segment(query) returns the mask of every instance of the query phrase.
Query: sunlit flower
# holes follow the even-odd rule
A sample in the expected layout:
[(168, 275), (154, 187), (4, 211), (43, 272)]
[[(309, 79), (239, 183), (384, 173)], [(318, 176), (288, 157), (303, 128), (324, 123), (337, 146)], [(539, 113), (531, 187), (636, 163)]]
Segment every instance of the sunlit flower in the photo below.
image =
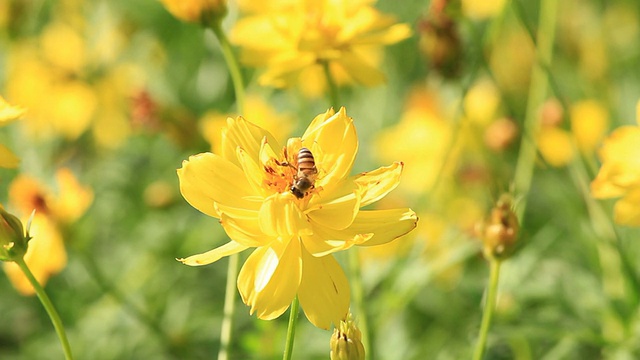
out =
[(615, 221), (620, 224), (630, 226), (640, 226), (640, 126), (624, 126), (613, 131), (605, 141), (599, 153), (602, 163), (600, 170), (591, 186), (592, 195), (597, 198), (621, 198), (616, 203), (614, 209)]
[(201, 22), (205, 24), (215, 19), (219, 19), (226, 15), (227, 9), (227, 0), (161, 0), (168, 11), (178, 19), (189, 22)]
[[(189, 265), (204, 265), (251, 247), (256, 248), (242, 267), (237, 284), (243, 300), (260, 319), (272, 319), (281, 315), (297, 295), (308, 319), (319, 328), (327, 329), (346, 317), (349, 308), (350, 294), (347, 279), (340, 266), (331, 254), (358, 245), (368, 246), (386, 243), (409, 232), (416, 226), (417, 218), (412, 209), (366, 210), (359, 209), (380, 199), (397, 186), (403, 166), (401, 162), (349, 177), (359, 143), (353, 122), (343, 107), (338, 113), (330, 110), (314, 119), (301, 138), (292, 138), (281, 148), (270, 133), (240, 117), (228, 120), (228, 125), (224, 132), (221, 154), (205, 153), (193, 156), (178, 170), (181, 192), (189, 203), (202, 212), (218, 219), (231, 239), (229, 243), (210, 251), (180, 260)], [(297, 176), (297, 154), (305, 146), (313, 155), (317, 172), (314, 186), (299, 198), (290, 190)]]
[(593, 154), (596, 148), (601, 142), (607, 129), (609, 122), (609, 117), (606, 109), (603, 104), (595, 100), (583, 100), (571, 105), (570, 112), (571, 131), (575, 137), (577, 146), (584, 154)]
[[(48, 189), (36, 179), (25, 175), (19, 175), (11, 184), (9, 190), (9, 203), (21, 216), (23, 223), (27, 223), (28, 218), (35, 209), (35, 215), (32, 221), (29, 233), (32, 237), (30, 241), (24, 259), (38, 281), (44, 286), (49, 277), (60, 272), (66, 266), (67, 258), (62, 235), (59, 228), (61, 223), (66, 223), (74, 221), (84, 213), (92, 201), (93, 195), (91, 190), (79, 184), (74, 175), (67, 169), (60, 169), (56, 175), (58, 191), (54, 192)], [(19, 292), (25, 295), (34, 295), (34, 289), (17, 265), (13, 263), (5, 263), (4, 268), (10, 280)]]
[(333, 76), (339, 84), (355, 82), (368, 86), (378, 85), (384, 81), (384, 76), (380, 70), (381, 45), (393, 44), (410, 36), (412, 30), (405, 24), (397, 24), (394, 17), (380, 13), (372, 6), (373, 0), (341, 0), (295, 1), (278, 0), (269, 2), (241, 1), (240, 5), (246, 16), (240, 19), (233, 30), (231, 36), (232, 41), (242, 47), (241, 60), (250, 66), (263, 67), (267, 69), (259, 78), (259, 84), (280, 88), (288, 87), (297, 83), (307, 95), (316, 96), (323, 93), (326, 84), (323, 73), (323, 64), (328, 63)]
[[(19, 106), (15, 106), (10, 104), (0, 97), (0, 126), (6, 125), (16, 120), (22, 116), (26, 111), (26, 109)], [(6, 147), (0, 143), (0, 167), (5, 168), (14, 168), (18, 166), (20, 161), (18, 157)]]

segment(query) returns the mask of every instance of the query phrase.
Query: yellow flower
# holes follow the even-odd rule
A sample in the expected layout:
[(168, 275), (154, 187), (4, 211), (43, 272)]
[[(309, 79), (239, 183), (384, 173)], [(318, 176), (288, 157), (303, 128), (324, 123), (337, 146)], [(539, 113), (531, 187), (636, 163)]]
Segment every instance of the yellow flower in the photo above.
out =
[(505, 0), (489, 0), (485, 1), (469, 0), (462, 0), (462, 9), (464, 14), (472, 19), (483, 20), (499, 14), (502, 10), (505, 4)]
[(570, 113), (571, 128), (576, 140), (576, 144), (581, 151), (586, 154), (592, 154), (601, 141), (607, 129), (609, 121), (609, 117), (606, 108), (599, 102), (595, 100), (584, 100), (576, 103), (571, 106)]
[(614, 209), (615, 221), (620, 224), (630, 226), (640, 226), (640, 145), (640, 126), (624, 126), (615, 130), (604, 142), (599, 154), (602, 161), (602, 166), (591, 186), (592, 195), (597, 198), (622, 198), (616, 202)]
[[(11, 105), (7, 102), (0, 96), (0, 126), (6, 125), (16, 120), (22, 116), (26, 111), (23, 107), (15, 106)], [(20, 159), (4, 145), (0, 144), (0, 167), (5, 168), (16, 168), (19, 164)]]
[(227, 9), (227, 0), (161, 0), (161, 1), (168, 11), (178, 19), (189, 22), (201, 22), (205, 24), (213, 20), (220, 19), (226, 15)]
[(411, 35), (411, 29), (405, 24), (397, 24), (394, 17), (380, 13), (372, 6), (373, 0), (339, 0), (295, 1), (277, 0), (268, 2), (242, 1), (240, 6), (248, 15), (239, 20), (231, 34), (232, 41), (243, 48), (241, 59), (249, 66), (266, 67), (266, 71), (260, 76), (259, 81), (261, 85), (283, 88), (298, 83), (306, 95), (315, 96), (322, 94), (326, 85), (321, 64), (328, 63), (333, 76), (340, 85), (353, 81), (368, 86), (374, 86), (384, 82), (384, 76), (379, 69), (381, 45), (392, 44), (407, 38)]
[[(340, 266), (331, 254), (358, 245), (370, 246), (386, 243), (409, 232), (416, 226), (417, 218), (412, 209), (366, 210), (359, 209), (380, 199), (397, 186), (403, 166), (400, 162), (354, 176), (349, 176), (358, 146), (357, 136), (353, 122), (343, 107), (337, 114), (332, 109), (314, 119), (301, 138), (290, 138), (282, 149), (270, 133), (242, 118), (230, 119), (222, 140), (222, 154), (204, 153), (190, 157), (178, 171), (181, 193), (192, 206), (206, 214), (218, 219), (232, 241), (213, 250), (180, 260), (189, 266), (205, 265), (252, 247), (256, 248), (242, 267), (237, 284), (243, 300), (260, 319), (272, 319), (282, 315), (296, 294), (307, 317), (315, 326), (325, 329), (345, 318), (349, 309), (350, 293), (347, 279)], [(297, 155), (302, 147), (309, 148), (314, 158), (317, 172), (314, 186), (299, 199), (290, 189), (296, 178)]]
[[(50, 276), (59, 272), (66, 266), (67, 258), (62, 235), (59, 229), (59, 223), (74, 221), (85, 212), (94, 197), (91, 190), (81, 186), (70, 171), (63, 168), (58, 171), (56, 176), (59, 189), (58, 193), (54, 194), (38, 181), (25, 175), (19, 175), (11, 184), (9, 190), (9, 198), (11, 205), (18, 210), (24, 221), (35, 208), (36, 211), (28, 234), (33, 237), (29, 242), (24, 259), (38, 281), (44, 285)], [(5, 263), (4, 268), (10, 280), (19, 292), (25, 295), (31, 295), (35, 293), (31, 285), (17, 265), (13, 263)]]

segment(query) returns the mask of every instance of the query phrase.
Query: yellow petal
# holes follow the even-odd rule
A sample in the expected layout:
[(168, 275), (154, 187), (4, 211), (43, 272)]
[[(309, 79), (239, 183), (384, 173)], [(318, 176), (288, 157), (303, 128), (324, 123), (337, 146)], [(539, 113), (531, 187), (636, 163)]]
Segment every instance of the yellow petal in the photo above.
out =
[(362, 173), (356, 176), (355, 181), (362, 188), (361, 197), (361, 207), (365, 206), (377, 201), (385, 196), (391, 191), (396, 188), (399, 183), (401, 174), (403, 169), (403, 163), (399, 162), (395, 162), (394, 164), (388, 167), (382, 167), (376, 170)]
[(49, 204), (51, 208), (51, 212), (55, 215), (56, 219), (66, 223), (70, 223), (76, 220), (84, 214), (93, 201), (94, 195), (91, 188), (83, 186), (78, 180), (70, 169), (66, 168), (61, 168), (56, 173), (56, 178), (59, 188), (59, 195)]
[(316, 186), (322, 186), (325, 190), (329, 191), (331, 187), (346, 177), (350, 174), (358, 147), (358, 141), (356, 131), (351, 118), (347, 116), (344, 106), (340, 111), (327, 118), (331, 111), (316, 117), (311, 124), (302, 137), (302, 144), (310, 149), (314, 154), (316, 165), (323, 174), (316, 182)]
[(226, 119), (228, 124), (222, 139), (222, 156), (235, 164), (239, 165), (236, 149), (239, 147), (246, 151), (249, 157), (253, 159), (258, 159), (262, 140), (266, 137), (268, 142), (277, 148), (277, 142), (273, 136), (267, 131), (241, 117), (235, 119), (231, 118)]
[(180, 189), (183, 196), (193, 207), (210, 216), (218, 218), (219, 214), (214, 207), (214, 202), (242, 209), (257, 209), (261, 204), (247, 199), (255, 196), (241, 169), (230, 162), (217, 155), (210, 153), (203, 153), (190, 157), (188, 161), (184, 161), (182, 168), (178, 170), (178, 174), (180, 182)]
[[(45, 216), (36, 214), (31, 223), (30, 234), (34, 237), (29, 242), (29, 246), (24, 258), (27, 265), (40, 284), (44, 286), (48, 280), (50, 276), (59, 273), (67, 265), (67, 257), (63, 241), (62, 236), (52, 220)], [(35, 291), (29, 281), (15, 263), (5, 263), (4, 268), (10, 281), (19, 292), (24, 295), (33, 295)]]
[(278, 241), (273, 242), (270, 246), (257, 248), (248, 258), (239, 273), (237, 285), (244, 303), (251, 307), (251, 315), (255, 312), (259, 319), (269, 320), (276, 318), (284, 312), (294, 298), (301, 280), (301, 273), (302, 261), (300, 253), (300, 245), (298, 240), (294, 238), (284, 244)]
[(622, 196), (626, 191), (625, 187), (622, 187), (614, 183), (615, 174), (621, 171), (614, 164), (604, 163), (596, 177), (591, 184), (591, 192), (593, 197), (600, 199), (618, 197)]
[(0, 144), (0, 167), (5, 168), (17, 168), (20, 162), (20, 159), (7, 148), (4, 145)]
[(351, 224), (358, 213), (360, 206), (360, 197), (357, 192), (354, 191), (338, 198), (329, 200), (321, 198), (321, 202), (316, 203), (306, 211), (306, 215), (314, 222), (328, 228), (339, 230), (345, 229)]
[(346, 72), (356, 82), (362, 85), (370, 87), (376, 86), (386, 82), (386, 78), (383, 73), (379, 69), (379, 67), (372, 64), (357, 54), (350, 52), (344, 52), (338, 63), (343, 66)]
[(186, 265), (193, 266), (200, 266), (210, 264), (217, 261), (223, 257), (238, 253), (248, 248), (248, 247), (240, 244), (234, 241), (231, 241), (219, 247), (204, 253), (193, 255), (186, 258), (176, 259)]
[(373, 233), (373, 236), (362, 244), (364, 246), (371, 246), (384, 244), (406, 234), (412, 230), (417, 226), (417, 217), (414, 211), (408, 208), (360, 211), (353, 223), (349, 228), (348, 231), (356, 233)]
[(295, 199), (292, 193), (288, 191), (284, 193), (278, 193), (271, 196), (264, 200), (260, 209), (259, 216), (259, 224), (262, 232), (269, 236), (274, 237), (288, 235), (296, 235), (300, 233), (306, 233), (310, 232), (310, 226), (304, 214), (300, 210), (296, 204)]
[[(237, 158), (249, 183), (253, 190), (254, 194), (260, 194), (264, 196), (268, 195), (264, 186), (263, 188), (264, 173), (264, 169), (260, 167), (256, 161), (261, 155), (258, 155), (259, 157), (253, 158), (249, 157), (246, 151), (242, 148), (238, 146), (237, 151)], [(262, 150), (258, 152), (262, 154)]]
[(332, 323), (336, 325), (342, 320), (346, 318), (349, 307), (350, 299), (350, 291), (347, 279), (342, 269), (335, 259), (331, 255), (318, 258), (314, 257), (302, 248), (302, 278), (298, 292), (299, 300), (305, 314), (309, 321), (319, 328), (324, 329), (329, 329)]
[(335, 230), (317, 225), (313, 226), (313, 234), (301, 236), (304, 246), (308, 252), (312, 254), (315, 257), (321, 257), (340, 251), (346, 250), (355, 245), (359, 245), (367, 241), (374, 235), (373, 233), (361, 234), (353, 234), (352, 232), (341, 230)]
[(252, 247), (257, 247), (264, 246), (274, 240), (274, 238), (266, 236), (261, 230), (259, 226), (257, 212), (255, 212), (255, 217), (231, 217), (222, 211), (220, 221), (229, 238), (245, 246)]
[(0, 96), (0, 126), (5, 125), (21, 117), (26, 111), (26, 109), (18, 106), (11, 105), (7, 102)]
[(630, 192), (624, 197), (616, 202), (614, 209), (614, 217), (616, 223), (627, 226), (640, 226), (640, 188)]

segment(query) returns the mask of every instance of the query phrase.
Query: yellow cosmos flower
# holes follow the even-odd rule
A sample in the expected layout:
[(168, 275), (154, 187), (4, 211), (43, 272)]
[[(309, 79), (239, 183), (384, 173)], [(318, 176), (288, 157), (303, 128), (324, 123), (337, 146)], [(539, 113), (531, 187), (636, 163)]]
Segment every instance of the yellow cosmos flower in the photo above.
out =
[(407, 38), (412, 34), (407, 24), (397, 24), (394, 17), (380, 13), (372, 6), (373, 0), (315, 0), (296, 1), (278, 0), (269, 2), (241, 1), (240, 7), (247, 15), (239, 20), (231, 34), (231, 40), (242, 47), (241, 59), (249, 66), (266, 67), (266, 71), (259, 78), (259, 84), (279, 88), (288, 87), (297, 83), (308, 96), (318, 96), (324, 91), (325, 85), (322, 64), (328, 63), (332, 74), (339, 84), (355, 82), (368, 86), (374, 86), (384, 82), (384, 76), (379, 69), (381, 45), (392, 44)]
[(592, 195), (597, 198), (622, 198), (616, 202), (614, 209), (615, 221), (620, 224), (630, 226), (640, 226), (640, 145), (640, 126), (624, 126), (615, 130), (604, 142), (599, 154), (602, 161), (602, 166), (591, 186)]
[[(6, 125), (16, 120), (22, 116), (26, 111), (26, 109), (18, 106), (14, 106), (5, 101), (1, 96), (0, 99), (0, 126)], [(19, 164), (20, 159), (4, 145), (0, 144), (0, 167), (5, 168), (16, 168)]]
[[(38, 281), (44, 285), (50, 276), (60, 272), (66, 266), (67, 257), (59, 224), (74, 221), (84, 213), (93, 200), (93, 194), (91, 190), (80, 185), (70, 170), (63, 168), (56, 173), (56, 178), (59, 189), (56, 195), (37, 180), (25, 175), (19, 175), (11, 184), (9, 188), (9, 202), (22, 216), (23, 223), (27, 223), (27, 219), (35, 208), (36, 212), (31, 224), (30, 233), (32, 237), (28, 244), (28, 248), (24, 258), (27, 264)], [(15, 263), (4, 263), (4, 269), (15, 288), (24, 295), (31, 295), (35, 293), (32, 286), (19, 268)]]
[[(397, 186), (403, 166), (401, 162), (349, 177), (358, 146), (356, 131), (352, 120), (343, 108), (336, 114), (332, 109), (314, 119), (301, 138), (290, 138), (282, 149), (270, 133), (240, 117), (228, 120), (222, 142), (222, 154), (205, 153), (193, 156), (178, 170), (181, 192), (188, 202), (203, 213), (219, 219), (231, 241), (213, 250), (180, 260), (186, 264), (194, 266), (212, 263), (223, 257), (251, 248), (256, 248), (241, 269), (237, 284), (243, 300), (260, 319), (272, 319), (282, 315), (296, 295), (307, 317), (315, 326), (325, 329), (345, 318), (349, 310), (350, 292), (347, 280), (340, 266), (331, 254), (357, 245), (366, 246), (384, 244), (409, 232), (416, 226), (417, 218), (412, 209), (366, 210), (359, 209), (380, 199)], [(290, 190), (296, 179), (302, 176), (295, 168), (301, 147), (309, 149), (314, 157), (317, 172), (314, 185), (300, 199)]]
[(227, 0), (161, 0), (161, 1), (168, 11), (178, 19), (189, 22), (201, 22), (206, 23), (214, 19), (223, 18), (227, 11)]

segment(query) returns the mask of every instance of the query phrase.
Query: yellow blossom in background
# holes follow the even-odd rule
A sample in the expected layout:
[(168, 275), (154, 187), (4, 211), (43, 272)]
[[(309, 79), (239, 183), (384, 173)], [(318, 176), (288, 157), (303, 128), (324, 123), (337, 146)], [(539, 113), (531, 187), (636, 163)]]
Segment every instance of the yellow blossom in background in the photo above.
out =
[(576, 141), (576, 145), (584, 154), (592, 154), (600, 144), (607, 130), (609, 122), (609, 117), (606, 109), (603, 104), (595, 100), (584, 100), (571, 105), (570, 112), (571, 129)]
[(569, 164), (573, 159), (575, 155), (573, 139), (569, 132), (561, 128), (553, 126), (542, 127), (536, 138), (538, 150), (546, 162), (555, 167), (563, 167)]
[[(0, 97), (0, 126), (4, 126), (20, 118), (26, 111), (26, 109), (19, 106), (15, 106), (10, 104)], [(5, 146), (0, 143), (0, 167), (5, 168), (16, 168), (19, 164), (20, 161), (18, 157)]]
[[(67, 223), (77, 220), (86, 210), (93, 200), (93, 192), (80, 184), (69, 169), (63, 168), (56, 173), (58, 191), (54, 192), (32, 177), (21, 175), (14, 179), (9, 188), (9, 203), (20, 215), (25, 224), (29, 216), (35, 209), (35, 215), (31, 224), (30, 233), (34, 238), (28, 242), (28, 249), (25, 255), (25, 261), (38, 281), (44, 285), (50, 276), (60, 272), (66, 266), (67, 258), (62, 235), (59, 228), (62, 223)], [(17, 265), (13, 263), (5, 263), (4, 268), (9, 278), (18, 291), (25, 295), (31, 295), (35, 293), (31, 285)]]
[(321, 95), (326, 87), (322, 64), (328, 63), (332, 75), (339, 85), (354, 82), (367, 86), (380, 85), (386, 79), (380, 69), (381, 47), (408, 38), (411, 34), (411, 30), (407, 24), (397, 24), (394, 17), (380, 13), (372, 5), (374, 1), (368, 0), (338, 0), (296, 1), (278, 0), (263, 3), (254, 1), (240, 1), (240, 8), (246, 15), (240, 18), (232, 31), (231, 40), (242, 48), (241, 60), (249, 66), (265, 68), (258, 81), (261, 85), (282, 88), (298, 84), (305, 94), (311, 96)]
[(640, 126), (624, 126), (615, 130), (605, 140), (599, 152), (602, 165), (595, 179), (591, 184), (591, 190), (594, 198), (621, 198), (616, 203), (614, 209), (615, 221), (620, 224), (630, 226), (640, 226)]
[(487, 126), (494, 120), (501, 101), (499, 90), (492, 81), (485, 79), (476, 82), (468, 91), (463, 101), (463, 107), (465, 112), (465, 116), (474, 123), (483, 127)]
[[(317, 116), (300, 138), (290, 138), (282, 148), (269, 132), (241, 118), (230, 118), (222, 142), (222, 154), (204, 153), (190, 157), (178, 171), (181, 193), (190, 204), (202, 212), (218, 219), (232, 241), (208, 252), (181, 259), (186, 265), (204, 265), (249, 248), (255, 248), (240, 271), (237, 284), (243, 300), (260, 319), (274, 319), (283, 313), (296, 295), (308, 319), (317, 327), (327, 329), (347, 316), (350, 298), (348, 281), (340, 266), (331, 254), (357, 245), (366, 246), (383, 244), (403, 235), (415, 228), (417, 220), (415, 213), (407, 208), (380, 210), (359, 210), (364, 206), (376, 202), (397, 186), (403, 166), (401, 162), (349, 177), (359, 144), (353, 122), (343, 107), (338, 113), (331, 110)], [(309, 148), (314, 158), (317, 171), (313, 186), (299, 198), (290, 190), (297, 179), (297, 155), (302, 147)]]
[[(278, 113), (263, 97), (256, 95), (247, 95), (245, 99), (245, 109), (244, 117), (251, 119), (254, 124), (264, 129), (279, 139), (288, 137), (291, 133), (294, 127), (294, 120), (292, 115)], [(200, 124), (203, 136), (211, 146), (211, 152), (220, 154), (222, 150), (222, 131), (226, 126), (227, 122), (226, 119), (231, 116), (213, 112), (209, 112), (201, 119)]]
[(227, 11), (227, 0), (161, 0), (161, 1), (168, 11), (178, 19), (189, 22), (199, 22), (206, 23), (214, 19), (224, 17)]
[(448, 153), (452, 135), (453, 128), (441, 111), (437, 94), (433, 91), (422, 89), (413, 90), (407, 102), (406, 108), (399, 122), (395, 125), (383, 131), (376, 140), (377, 157), (386, 162), (402, 157), (405, 167), (401, 189), (411, 194), (428, 192), (433, 186), (441, 175), (439, 171), (442, 167)]
[(468, 17), (473, 19), (480, 20), (486, 19), (497, 15), (501, 12), (504, 6), (506, 0), (488, 0), (484, 1), (472, 0), (462, 0), (462, 8), (464, 15)]

